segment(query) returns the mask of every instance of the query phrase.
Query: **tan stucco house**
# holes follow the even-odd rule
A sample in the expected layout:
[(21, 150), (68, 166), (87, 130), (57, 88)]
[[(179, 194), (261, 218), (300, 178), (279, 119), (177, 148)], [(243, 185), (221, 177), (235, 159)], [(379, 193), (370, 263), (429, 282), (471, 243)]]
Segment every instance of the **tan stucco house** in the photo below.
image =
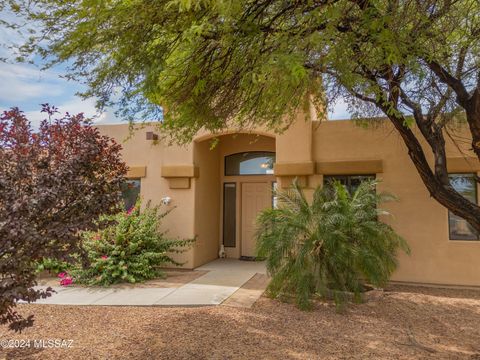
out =
[[(135, 132), (132, 138), (124, 142), (129, 135), (128, 124), (99, 126), (101, 132), (117, 139), (123, 146), (123, 156), (130, 168), (129, 175), (133, 189), (139, 191), (143, 199), (177, 208), (164, 221), (171, 235), (188, 238), (196, 236), (196, 245), (181, 257), (187, 268), (194, 268), (217, 258), (221, 244), (225, 246), (226, 256), (231, 258), (254, 257), (254, 220), (259, 211), (274, 204), (271, 189), (288, 187), (296, 176), (307, 190), (322, 184), (333, 176), (352, 186), (365, 176), (375, 177), (381, 180), (378, 190), (384, 190), (396, 195), (400, 200), (384, 205), (393, 215), (388, 221), (408, 242), (412, 251), (410, 256), (401, 253), (399, 267), (391, 280), (434, 284), (480, 286), (480, 243), (478, 237), (464, 220), (453, 215), (431, 198), (407, 154), (407, 150), (399, 136), (386, 120), (374, 128), (361, 128), (351, 121), (310, 121), (300, 114), (296, 122), (282, 134), (260, 130), (239, 132), (232, 130), (219, 134), (198, 134), (189, 146), (177, 146), (153, 140), (156, 136), (156, 128), (147, 126)], [(480, 172), (480, 162), (465, 149), (459, 148), (449, 139), (448, 146), (448, 168), (455, 186), (466, 196), (477, 202), (478, 187), (471, 175)], [(459, 128), (459, 136), (468, 137), (468, 132)], [(214, 137), (219, 139), (217, 146), (210, 147)]]

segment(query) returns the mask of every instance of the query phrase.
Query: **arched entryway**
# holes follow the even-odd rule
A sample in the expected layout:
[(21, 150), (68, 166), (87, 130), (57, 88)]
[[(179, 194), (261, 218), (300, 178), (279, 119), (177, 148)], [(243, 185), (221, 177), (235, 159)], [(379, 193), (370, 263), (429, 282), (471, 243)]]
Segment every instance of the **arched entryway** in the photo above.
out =
[(197, 235), (197, 242), (195, 252), (195, 262), (196, 266), (216, 258), (221, 244), (225, 246), (226, 255), (230, 258), (253, 258), (255, 254), (255, 219), (259, 211), (272, 206), (272, 191), (276, 181), (273, 171), (273, 165), (275, 161), (275, 138), (263, 135), (238, 133), (225, 135), (216, 138), (214, 147), (211, 139), (205, 139), (195, 142), (194, 155), (195, 166), (198, 166), (200, 175), (195, 182), (195, 231)]

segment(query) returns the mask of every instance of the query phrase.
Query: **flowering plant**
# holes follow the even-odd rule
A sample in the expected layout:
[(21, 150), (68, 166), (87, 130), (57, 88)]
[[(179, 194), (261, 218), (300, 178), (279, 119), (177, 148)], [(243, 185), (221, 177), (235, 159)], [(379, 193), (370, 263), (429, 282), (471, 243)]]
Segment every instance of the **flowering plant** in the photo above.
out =
[(60, 279), (60, 285), (63, 286), (68, 286), (72, 284), (73, 283), (73, 279), (69, 274), (65, 272), (62, 272), (58, 274), (58, 276)]
[(75, 281), (91, 285), (107, 285), (120, 282), (128, 282), (133, 283), (163, 276), (163, 272), (160, 267), (168, 263), (178, 265), (171, 257), (172, 253), (179, 253), (184, 252), (186, 248), (192, 244), (193, 240), (175, 239), (168, 238), (165, 233), (160, 230), (162, 220), (171, 210), (162, 212), (159, 206), (151, 206), (147, 204), (140, 212), (141, 204), (140, 199), (136, 205), (128, 210), (105, 218), (111, 225), (97, 232), (84, 232), (83, 237), (83, 247), (90, 262), (89, 266), (75, 270)]

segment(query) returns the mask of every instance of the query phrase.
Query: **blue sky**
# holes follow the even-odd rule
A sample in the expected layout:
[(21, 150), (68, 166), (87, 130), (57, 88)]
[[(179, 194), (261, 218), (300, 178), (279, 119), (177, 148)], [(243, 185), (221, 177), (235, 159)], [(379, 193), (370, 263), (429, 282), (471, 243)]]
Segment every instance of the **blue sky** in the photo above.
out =
[[(40, 64), (36, 65), (14, 62), (15, 55), (8, 45), (22, 43), (22, 35), (15, 31), (0, 26), (0, 50), (0, 58), (7, 58), (8, 62), (0, 62), (0, 110), (2, 111), (14, 106), (18, 107), (26, 113), (27, 117), (35, 123), (39, 122), (44, 117), (40, 112), (40, 104), (47, 103), (54, 105), (62, 112), (78, 113), (82, 112), (89, 117), (93, 117), (96, 123), (117, 123), (121, 122), (111, 110), (101, 113), (95, 109), (95, 99), (82, 100), (76, 93), (84, 89), (80, 84), (63, 79), (61, 75), (65, 75), (65, 68), (61, 66), (44, 71), (40, 70)], [(329, 113), (329, 119), (342, 119), (349, 118), (345, 103), (340, 100)], [(10, 15), (3, 13), (0, 17), (12, 19)]]
[[(95, 99), (83, 100), (75, 94), (84, 89), (81, 85), (62, 78), (66, 73), (65, 68), (61, 66), (43, 71), (40, 68), (41, 64), (18, 63), (14, 61), (16, 54), (9, 46), (22, 43), (23, 37), (21, 33), (0, 25), (0, 58), (8, 59), (5, 63), (0, 61), (0, 107), (2, 111), (15, 106), (24, 111), (32, 122), (37, 123), (45, 117), (40, 112), (42, 102), (57, 106), (61, 112), (78, 113), (82, 112), (87, 116), (93, 118), (99, 123), (108, 122), (112, 123), (119, 122), (111, 111), (100, 113), (95, 109)], [(15, 18), (6, 12), (0, 13), (0, 18), (10, 21)]]

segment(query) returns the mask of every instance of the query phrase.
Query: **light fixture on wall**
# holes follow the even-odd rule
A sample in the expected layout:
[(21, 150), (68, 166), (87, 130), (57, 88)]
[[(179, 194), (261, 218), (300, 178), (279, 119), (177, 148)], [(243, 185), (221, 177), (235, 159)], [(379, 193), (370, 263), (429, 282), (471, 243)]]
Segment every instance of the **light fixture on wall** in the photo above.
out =
[(172, 199), (171, 197), (167, 196), (165, 198), (164, 196), (161, 200), (161, 204), (165, 205), (169, 205), (171, 203)]
[(260, 167), (264, 169), (265, 169), (269, 168), (269, 164), (267, 163), (261, 163)]

